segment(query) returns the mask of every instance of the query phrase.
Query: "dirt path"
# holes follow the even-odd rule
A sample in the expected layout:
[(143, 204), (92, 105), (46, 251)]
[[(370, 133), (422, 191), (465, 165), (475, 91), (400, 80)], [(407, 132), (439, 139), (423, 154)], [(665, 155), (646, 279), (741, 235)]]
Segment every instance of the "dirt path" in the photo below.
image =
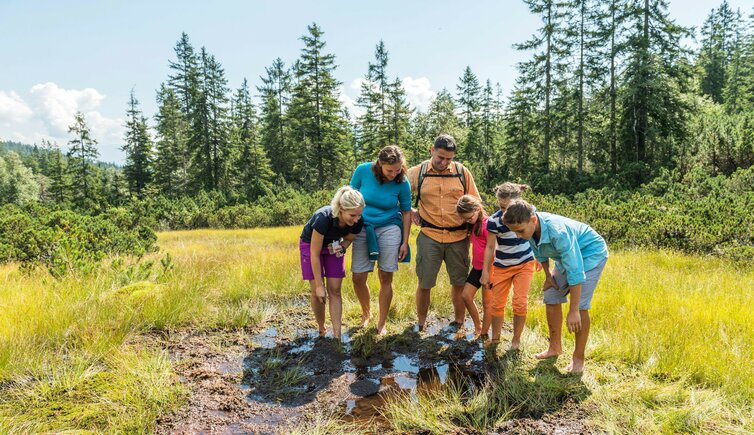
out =
[[(397, 335), (376, 342), (370, 333), (359, 334), (353, 340), (346, 333), (342, 344), (313, 336), (315, 331), (290, 329), (280, 330), (274, 325), (268, 325), (262, 330), (245, 333), (176, 334), (165, 340), (164, 345), (169, 349), (176, 371), (191, 390), (187, 405), (178, 413), (162, 416), (157, 423), (157, 433), (287, 433), (293, 429), (304, 430), (314, 415), (338, 415), (345, 421), (368, 422), (371, 430), (390, 431), (378, 411), (387, 396), (403, 391), (414, 395), (418, 389), (430, 388), (453, 381), (470, 392), (483, 381), (489, 362), (479, 341), (457, 329), (437, 326), (447, 324), (444, 320), (432, 319), (427, 332), (421, 334), (410, 328)], [(532, 433), (567, 434), (588, 432), (583, 423), (584, 412), (577, 403), (566, 403), (559, 411), (536, 419), (526, 418), (510, 420), (491, 433)]]

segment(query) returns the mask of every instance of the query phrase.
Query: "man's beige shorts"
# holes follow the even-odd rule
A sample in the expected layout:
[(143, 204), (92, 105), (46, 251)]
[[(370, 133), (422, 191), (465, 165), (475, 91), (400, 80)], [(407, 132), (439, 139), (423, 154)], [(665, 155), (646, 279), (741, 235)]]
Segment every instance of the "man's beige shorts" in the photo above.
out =
[(469, 268), (469, 237), (454, 243), (440, 243), (421, 232), (416, 241), (417, 252), (416, 257), (416, 271), (419, 281), (419, 286), (424, 289), (431, 289), (436, 285), (437, 277), (442, 262), (445, 261), (446, 269), (450, 279), (451, 285), (464, 286)]

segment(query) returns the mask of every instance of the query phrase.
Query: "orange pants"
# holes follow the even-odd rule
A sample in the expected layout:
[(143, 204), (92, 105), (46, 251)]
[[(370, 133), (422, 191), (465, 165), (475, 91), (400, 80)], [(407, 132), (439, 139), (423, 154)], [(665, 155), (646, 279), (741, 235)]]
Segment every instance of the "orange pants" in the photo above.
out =
[(503, 268), (492, 265), (490, 268), (490, 280), (493, 288), (483, 289), (483, 294), (484, 308), (490, 310), (492, 316), (501, 317), (504, 315), (504, 311), (511, 288), (513, 288), (512, 307), (513, 314), (517, 316), (525, 316), (527, 313), (529, 291), (536, 265), (536, 261), (530, 261), (519, 265)]

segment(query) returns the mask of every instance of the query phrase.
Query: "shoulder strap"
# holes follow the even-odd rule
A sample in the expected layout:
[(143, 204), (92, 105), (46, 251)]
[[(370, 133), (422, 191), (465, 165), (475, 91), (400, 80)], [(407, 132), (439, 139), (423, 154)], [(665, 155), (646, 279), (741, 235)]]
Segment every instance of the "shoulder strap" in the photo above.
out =
[(463, 189), (464, 195), (467, 194), (467, 188), (465, 174), (463, 165), (459, 162), (454, 162), (456, 167), (456, 172), (460, 175), (458, 175), (460, 179)]
[(419, 200), (420, 202), (421, 189), (427, 170), (428, 166), (428, 162), (426, 161), (421, 163), (418, 178), (417, 184), (416, 195), (414, 206), (414, 208), (418, 208)]

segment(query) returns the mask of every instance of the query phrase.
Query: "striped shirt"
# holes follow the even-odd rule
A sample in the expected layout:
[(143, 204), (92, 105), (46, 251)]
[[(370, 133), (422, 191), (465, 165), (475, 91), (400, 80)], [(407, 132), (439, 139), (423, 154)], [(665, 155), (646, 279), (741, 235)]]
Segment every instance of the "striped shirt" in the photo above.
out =
[(524, 239), (518, 238), (515, 233), (502, 223), (502, 211), (499, 210), (489, 217), (487, 224), (487, 231), (496, 235), (496, 242), (495, 258), (493, 264), (498, 267), (503, 268), (519, 265), (534, 260), (534, 256), (529, 241)]

